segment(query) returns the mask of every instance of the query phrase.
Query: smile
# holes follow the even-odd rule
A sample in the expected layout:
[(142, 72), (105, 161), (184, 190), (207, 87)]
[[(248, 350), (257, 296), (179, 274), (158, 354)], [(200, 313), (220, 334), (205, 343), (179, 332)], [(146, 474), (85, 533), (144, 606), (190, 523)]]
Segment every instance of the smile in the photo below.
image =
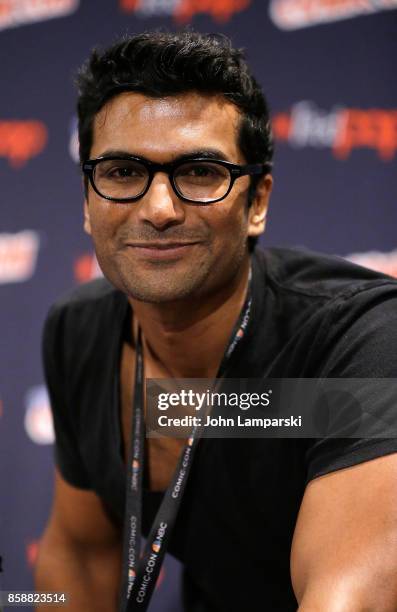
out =
[(199, 243), (195, 242), (187, 243), (165, 242), (154, 242), (150, 243), (137, 243), (127, 244), (128, 248), (133, 249), (137, 255), (147, 259), (166, 260), (176, 259), (183, 256), (186, 253), (193, 247)]

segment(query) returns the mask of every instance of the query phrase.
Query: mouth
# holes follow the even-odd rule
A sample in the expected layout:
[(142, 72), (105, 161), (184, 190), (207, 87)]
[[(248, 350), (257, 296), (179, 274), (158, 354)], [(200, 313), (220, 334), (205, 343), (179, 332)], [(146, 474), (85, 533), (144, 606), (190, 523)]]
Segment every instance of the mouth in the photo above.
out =
[(131, 243), (127, 244), (127, 247), (134, 250), (137, 255), (147, 259), (162, 260), (168, 260), (177, 259), (187, 254), (190, 249), (200, 242), (172, 242), (160, 241), (158, 242), (151, 242)]

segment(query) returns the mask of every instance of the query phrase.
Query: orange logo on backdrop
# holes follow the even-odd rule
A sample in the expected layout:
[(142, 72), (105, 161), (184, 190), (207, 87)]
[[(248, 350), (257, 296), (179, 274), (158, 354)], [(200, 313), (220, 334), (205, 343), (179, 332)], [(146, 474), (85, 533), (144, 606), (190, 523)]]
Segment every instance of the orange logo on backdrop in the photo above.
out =
[(78, 283), (82, 283), (87, 282), (103, 275), (99, 267), (95, 254), (89, 253), (85, 253), (77, 258), (74, 263), (74, 275), (75, 279)]
[(371, 148), (377, 151), (381, 159), (387, 161), (393, 159), (397, 146), (397, 111), (377, 110), (378, 109), (367, 110), (352, 109), (344, 111), (344, 129), (340, 131), (334, 143), (334, 152), (337, 157), (344, 159), (348, 157), (353, 148), (364, 147)]
[(397, 0), (271, 0), (269, 6), (269, 13), (272, 20), (280, 29), (289, 30), (330, 22), (397, 8)]
[(0, 121), (0, 156), (7, 158), (12, 167), (18, 168), (25, 164), (28, 160), (42, 152), (46, 145), (48, 140), (48, 134), (46, 126), (41, 121), (29, 120), (11, 120), (9, 121)]
[(202, 13), (208, 13), (216, 20), (220, 22), (225, 22), (229, 20), (234, 13), (244, 11), (249, 5), (251, 0), (182, 0), (175, 12), (175, 16), (178, 22), (189, 22), (195, 14)]
[(134, 12), (143, 16), (173, 15), (176, 21), (180, 23), (185, 23), (190, 22), (194, 15), (201, 13), (205, 13), (210, 14), (217, 22), (226, 22), (236, 13), (245, 10), (250, 4), (252, 0), (163, 0), (159, 4), (158, 0), (120, 0), (120, 8), (126, 12)]
[(290, 112), (275, 114), (272, 123), (274, 135), (277, 140), (287, 142), (296, 148), (312, 147), (323, 148), (330, 148), (337, 159), (347, 159), (354, 149), (363, 148), (373, 149), (383, 161), (390, 161), (395, 155), (397, 148), (397, 110), (373, 109), (347, 109), (339, 106), (328, 112), (318, 109), (312, 102), (304, 101), (295, 104)]
[(34, 539), (36, 540), (31, 540), (27, 543), (26, 548), (26, 559), (28, 564), (30, 568), (34, 568), (35, 565), (37, 560), (39, 550), (40, 540), (38, 539)]

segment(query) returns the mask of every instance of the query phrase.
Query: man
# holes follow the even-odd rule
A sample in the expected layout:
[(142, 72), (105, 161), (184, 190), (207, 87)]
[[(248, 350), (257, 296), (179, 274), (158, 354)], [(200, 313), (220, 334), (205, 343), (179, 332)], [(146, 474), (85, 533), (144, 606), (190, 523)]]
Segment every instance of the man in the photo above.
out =
[[(44, 333), (44, 360), (56, 431), (57, 476), (53, 510), (41, 544), (37, 567), (37, 589), (68, 592), (70, 611), (116, 611), (119, 599), (124, 610), (128, 575), (132, 589), (140, 551), (133, 549), (133, 560), (122, 554), (123, 521), (128, 541), (130, 514), (126, 509), (126, 464), (137, 439), (135, 417), (141, 409), (141, 355), (146, 378), (285, 377), (397, 377), (397, 282), (334, 258), (284, 249), (254, 250), (254, 242), (264, 229), (272, 182), (271, 169), (272, 145), (266, 101), (242, 56), (226, 39), (189, 32), (180, 34), (148, 33), (124, 39), (103, 53), (94, 53), (79, 75), (79, 138), (85, 185), (84, 228), (92, 237), (104, 277), (76, 290), (51, 308)], [(184, 603), (189, 612), (277, 611), (328, 612), (397, 611), (397, 440), (396, 439), (195, 439), (195, 454), (168, 548), (184, 565)], [(142, 527), (147, 536), (164, 494), (173, 478), (185, 444), (184, 440), (149, 438), (145, 444)], [(242, 316), (249, 320), (244, 335), (226, 360), (224, 354)], [(129, 495), (127, 504), (137, 500)]]

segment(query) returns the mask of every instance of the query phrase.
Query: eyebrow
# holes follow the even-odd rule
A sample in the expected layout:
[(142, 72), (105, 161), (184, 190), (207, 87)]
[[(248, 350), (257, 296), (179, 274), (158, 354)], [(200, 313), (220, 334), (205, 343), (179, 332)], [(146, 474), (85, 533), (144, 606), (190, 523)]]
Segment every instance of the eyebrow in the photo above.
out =
[[(218, 159), (227, 161), (231, 161), (229, 156), (225, 154), (222, 150), (214, 148), (207, 148), (205, 149), (195, 149), (172, 158), (169, 162), (178, 162), (193, 158)], [(145, 157), (134, 152), (118, 149), (108, 149), (101, 153), (100, 157), (120, 157), (122, 158), (135, 157), (143, 159), (147, 161), (153, 161)]]

